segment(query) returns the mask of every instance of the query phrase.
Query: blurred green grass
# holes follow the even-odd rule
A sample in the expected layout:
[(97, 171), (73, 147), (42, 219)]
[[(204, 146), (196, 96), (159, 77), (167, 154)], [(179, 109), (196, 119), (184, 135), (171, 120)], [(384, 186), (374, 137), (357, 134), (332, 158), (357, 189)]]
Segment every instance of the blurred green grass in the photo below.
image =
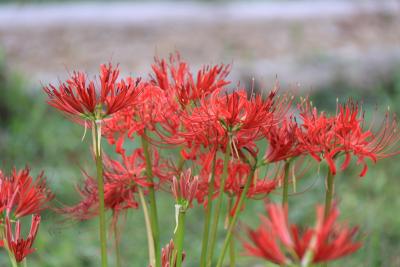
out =
[[(81, 180), (80, 167), (92, 172), (87, 139), (82, 143), (83, 128), (69, 121), (46, 104), (44, 94), (39, 90), (31, 88), (22, 77), (0, 65), (0, 167), (7, 172), (14, 166), (21, 167), (28, 163), (36, 174), (44, 168), (50, 186), (57, 196), (57, 201), (70, 204), (76, 202), (77, 195), (73, 187)], [(363, 233), (364, 247), (352, 256), (336, 262), (328, 266), (400, 266), (400, 217), (398, 213), (400, 206), (400, 189), (399, 182), (400, 166), (397, 162), (398, 158), (384, 160), (371, 168), (366, 177), (357, 178), (358, 168), (339, 174), (336, 181), (341, 211), (341, 219), (352, 225), (360, 225)], [(43, 221), (35, 246), (38, 251), (29, 257), (29, 267), (99, 266), (97, 239), (97, 221), (79, 222), (62, 221), (58, 216), (51, 212), (46, 212), (43, 216)], [(389, 104), (394, 111), (400, 112), (400, 107), (396, 105), (400, 99), (400, 70), (388, 80), (378, 82), (372, 91), (359, 88), (349, 88), (344, 80), (315, 91), (311, 97), (316, 106), (322, 109), (335, 110), (337, 95), (342, 101), (348, 97), (358, 100), (362, 99), (368, 116), (376, 111), (375, 106), (384, 107), (376, 112), (383, 114)], [(121, 242), (124, 266), (147, 266), (147, 243), (144, 231), (144, 222), (141, 210), (129, 211), (121, 220), (124, 229)], [(290, 199), (293, 221), (300, 222), (314, 222), (314, 204), (323, 201), (323, 174), (327, 171), (323, 165), (320, 173), (313, 173), (298, 182), (298, 191), (307, 190), (305, 193), (293, 195)], [(200, 238), (202, 231), (202, 207), (195, 207), (188, 215), (185, 242), (187, 254), (186, 266), (197, 266), (201, 244)], [(162, 243), (166, 244), (171, 237), (175, 223), (173, 202), (167, 192), (159, 192), (158, 199)], [(242, 222), (256, 227), (259, 213), (263, 212), (263, 202), (252, 200), (247, 205), (242, 218)], [(246, 257), (239, 257), (238, 266), (257, 266), (260, 261)], [(0, 252), (0, 266), (8, 266), (7, 258), (4, 252)], [(272, 194), (271, 199), (278, 199), (280, 195)], [(239, 243), (237, 251), (242, 251)], [(110, 262), (114, 263), (111, 255)]]

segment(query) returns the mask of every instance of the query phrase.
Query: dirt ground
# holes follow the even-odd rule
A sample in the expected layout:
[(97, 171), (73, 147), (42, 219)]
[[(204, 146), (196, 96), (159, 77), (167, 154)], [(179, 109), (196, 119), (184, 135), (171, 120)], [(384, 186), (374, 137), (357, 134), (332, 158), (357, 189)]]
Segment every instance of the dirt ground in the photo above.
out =
[(96, 72), (99, 64), (109, 61), (120, 63), (121, 69), (134, 75), (144, 75), (149, 69), (154, 55), (165, 56), (176, 50), (196, 68), (201, 64), (226, 62), (234, 64), (232, 76), (234, 81), (241, 80), (248, 81), (254, 76), (262, 88), (271, 85), (276, 76), (286, 88), (299, 87), (305, 91), (339, 79), (346, 80), (359, 86), (371, 86), (376, 80), (389, 75), (400, 65), (400, 6), (393, 2), (389, 5), (363, 5), (345, 4), (340, 1), (329, 1), (330, 5), (305, 2), (303, 6), (290, 2), (283, 5), (269, 4), (193, 5), (175, 4), (171, 6), (164, 4), (127, 4), (101, 5), (97, 4), (48, 6), (0, 6), (0, 46), (4, 51), (8, 66), (23, 73), (35, 84), (63, 79), (70, 70), (80, 69), (92, 74)]

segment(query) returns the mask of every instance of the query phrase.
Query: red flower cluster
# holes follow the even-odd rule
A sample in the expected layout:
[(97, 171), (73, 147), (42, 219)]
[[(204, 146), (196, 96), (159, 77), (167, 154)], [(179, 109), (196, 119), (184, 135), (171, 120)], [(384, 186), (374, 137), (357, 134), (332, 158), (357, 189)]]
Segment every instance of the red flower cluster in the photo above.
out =
[[(34, 180), (30, 174), (30, 170), (27, 166), (25, 169), (18, 171), (14, 168), (10, 176), (5, 176), (0, 170), (0, 215), (1, 219), (0, 224), (3, 224), (4, 231), (3, 235), (5, 238), (2, 245), (14, 255), (16, 261), (20, 262), (28, 255), (35, 251), (32, 247), (34, 240), (36, 236), (40, 221), (40, 212), (48, 207), (48, 205), (54, 196), (47, 187), (43, 172)], [(20, 233), (21, 224), (19, 219), (32, 214), (32, 221), (28, 239), (21, 238)], [(16, 223), (15, 230), (15, 236), (11, 233), (13, 232), (12, 221)]]
[(6, 217), (5, 232), (5, 239), (7, 243), (7, 248), (11, 251), (15, 258), (18, 263), (23, 261), (25, 258), (27, 256), (35, 251), (32, 246), (37, 234), (40, 222), (41, 216), (36, 214), (32, 216), (32, 220), (30, 230), (27, 239), (21, 238), (21, 224), (19, 220), (16, 222), (15, 231), (15, 235), (13, 235), (12, 230), (12, 226), (8, 217)]
[[(162, 248), (161, 263), (161, 267), (174, 267), (176, 266), (176, 253), (174, 256), (174, 244), (173, 240), (170, 240), (170, 241), (166, 246)], [(183, 253), (182, 257), (182, 261), (184, 261), (185, 257), (185, 253)], [(172, 258), (175, 263), (175, 264), (171, 265), (172, 260)], [(148, 266), (151, 267), (153, 266)]]
[(196, 176), (193, 177), (191, 173), (191, 169), (189, 169), (183, 172), (182, 172), (179, 179), (178, 178), (174, 176), (172, 182), (172, 194), (173, 194), (175, 198), (177, 203), (180, 204), (182, 209), (185, 210), (191, 205), (193, 200), (195, 197), (197, 192), (198, 182), (198, 177)]
[(297, 132), (297, 136), (300, 148), (302, 152), (310, 155), (319, 161), (324, 158), (328, 164), (332, 174), (336, 174), (336, 167), (335, 160), (341, 155), (345, 154), (345, 159), (341, 167), (342, 170), (346, 169), (351, 161), (352, 155), (358, 158), (357, 164), (363, 164), (363, 168), (359, 176), (363, 176), (367, 173), (368, 166), (364, 160), (369, 157), (374, 163), (379, 159), (399, 154), (399, 137), (395, 134), (397, 131), (397, 124), (395, 119), (391, 119), (387, 113), (383, 124), (378, 132), (374, 133), (372, 127), (364, 129), (365, 122), (364, 117), (358, 104), (349, 101), (344, 105), (338, 105), (338, 113), (334, 116), (330, 117), (323, 113), (318, 114), (316, 107), (313, 108), (307, 99), (299, 105), (300, 115), (303, 121)]
[[(121, 211), (138, 208), (139, 204), (137, 200), (138, 187), (146, 188), (154, 185), (157, 190), (160, 185), (155, 185), (148, 182), (145, 175), (145, 161), (142, 149), (135, 149), (130, 156), (123, 153), (122, 159), (122, 163), (105, 155), (103, 161), (105, 167), (104, 180), (105, 207), (113, 212), (113, 223), (115, 223)], [(69, 215), (78, 220), (86, 220), (98, 215), (98, 192), (97, 181), (84, 171), (85, 180), (82, 187), (78, 187), (77, 190), (81, 196), (82, 200), (76, 205), (63, 207), (60, 211)], [(167, 167), (158, 161), (159, 155), (156, 153), (153, 154), (154, 163), (153, 168), (155, 175), (162, 178), (160, 182), (165, 182), (167, 178), (160, 170)]]
[(71, 78), (64, 83), (61, 83), (58, 88), (53, 85), (45, 86), (44, 90), (49, 97), (48, 104), (56, 108), (70, 116), (76, 120), (87, 119), (93, 121), (102, 119), (134, 104), (137, 97), (141, 90), (140, 80), (129, 78), (117, 81), (119, 74), (118, 68), (113, 68), (111, 64), (100, 66), (99, 88), (96, 87), (96, 81), (88, 79), (86, 74), (82, 72), (74, 72)]
[(312, 263), (320, 263), (335, 260), (355, 252), (361, 247), (360, 243), (353, 241), (354, 237), (359, 229), (355, 228), (340, 228), (336, 223), (338, 215), (337, 209), (333, 209), (327, 219), (324, 219), (324, 212), (322, 207), (317, 207), (317, 220), (315, 228), (307, 228), (301, 233), (297, 225), (289, 225), (287, 210), (279, 205), (270, 204), (266, 207), (270, 218), (265, 217), (261, 217), (262, 225), (256, 230), (249, 230), (249, 236), (251, 243), (245, 241), (244, 246), (248, 253), (253, 256), (259, 257), (277, 264), (284, 265)]

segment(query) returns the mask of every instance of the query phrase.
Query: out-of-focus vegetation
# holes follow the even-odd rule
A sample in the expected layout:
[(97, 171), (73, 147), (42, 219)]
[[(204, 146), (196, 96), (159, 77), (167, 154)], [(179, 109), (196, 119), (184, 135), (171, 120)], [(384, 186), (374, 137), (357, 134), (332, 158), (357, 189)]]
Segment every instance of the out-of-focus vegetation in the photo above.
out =
[[(7, 69), (4, 64), (0, 64), (0, 168), (8, 172), (12, 166), (22, 167), (26, 164), (30, 165), (35, 173), (45, 170), (50, 186), (57, 196), (56, 205), (60, 202), (72, 204), (76, 201), (78, 196), (73, 187), (82, 179), (80, 167), (91, 173), (91, 156), (88, 147), (88, 138), (82, 143), (83, 128), (72, 123), (47, 105), (43, 93), (39, 90), (32, 90), (23, 78)], [(364, 247), (354, 255), (328, 266), (400, 266), (400, 217), (397, 212), (400, 207), (400, 167), (396, 158), (381, 161), (369, 171), (366, 177), (358, 178), (357, 174), (360, 170), (356, 167), (339, 175), (336, 181), (342, 215), (341, 219), (355, 225), (361, 225)], [(43, 215), (43, 221), (35, 246), (38, 250), (28, 258), (30, 267), (39, 267), (54, 266), (61, 267), (98, 266), (97, 220), (78, 223), (64, 220), (50, 211)], [(364, 109), (368, 115), (374, 113), (383, 114), (389, 104), (393, 111), (400, 112), (400, 107), (396, 104), (400, 98), (400, 71), (390, 79), (377, 83), (376, 87), (370, 90), (349, 88), (344, 81), (316, 91), (311, 97), (317, 107), (335, 112), (336, 98), (343, 102), (348, 97), (364, 101)], [(119, 222), (124, 226), (121, 244), (124, 266), (147, 266), (147, 248), (142, 210), (128, 212)], [(325, 166), (321, 166), (321, 171), (299, 179), (297, 191), (290, 199), (290, 206), (297, 208), (292, 210), (293, 220), (299, 222), (313, 222), (314, 204), (323, 201), (323, 177), (326, 172)], [(195, 207), (187, 217), (187, 235), (185, 239), (185, 248), (188, 253), (186, 266), (197, 266), (202, 228), (202, 218), (201, 207)], [(165, 192), (160, 192), (158, 199), (162, 233), (162, 243), (166, 244), (172, 236), (174, 225), (174, 208), (172, 198)], [(257, 225), (257, 214), (264, 211), (262, 201), (253, 201), (247, 205), (241, 223)], [(257, 260), (241, 257), (237, 266), (255, 266)], [(8, 266), (7, 258), (4, 252), (0, 252), (0, 266)], [(278, 198), (278, 194), (272, 194), (271, 199)], [(110, 238), (109, 249), (113, 248)], [(379, 107), (377, 111), (375, 105)]]

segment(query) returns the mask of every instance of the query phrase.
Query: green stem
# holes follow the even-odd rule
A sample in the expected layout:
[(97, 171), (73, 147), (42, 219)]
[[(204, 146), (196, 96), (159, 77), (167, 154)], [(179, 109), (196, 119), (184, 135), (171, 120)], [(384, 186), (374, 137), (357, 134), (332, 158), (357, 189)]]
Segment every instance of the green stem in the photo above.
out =
[(286, 161), (284, 167), (284, 174), (283, 187), (282, 204), (284, 206), (288, 205), (288, 196), (289, 178), (289, 173), (290, 161)]
[(116, 267), (121, 267), (121, 257), (120, 252), (119, 239), (118, 226), (116, 221), (113, 225), (114, 244), (115, 248), (116, 262)]
[(159, 237), (159, 229), (157, 209), (155, 194), (154, 188), (154, 184), (152, 166), (151, 158), (149, 150), (149, 144), (143, 134), (141, 139), (144, 155), (146, 163), (146, 172), (147, 180), (153, 185), (149, 187), (149, 193), (148, 193), (150, 205), (150, 218), (153, 238), (155, 255), (156, 255), (156, 267), (161, 267), (161, 253)]
[(233, 238), (231, 238), (230, 243), (230, 267), (235, 267), (236, 258), (235, 243), (235, 239)]
[(184, 238), (185, 218), (185, 212), (179, 212), (178, 218), (178, 222), (177, 231), (176, 231), (174, 243), (176, 247), (176, 267), (180, 267), (182, 266), (182, 262), (183, 244)]
[(103, 172), (103, 168), (101, 146), (101, 122), (96, 121), (94, 124), (94, 133), (93, 131), (94, 139), (94, 148), (95, 154), (97, 175), (98, 189), (99, 211), (99, 233), (101, 249), (101, 267), (107, 267), (108, 263), (107, 258), (107, 250), (106, 227), (105, 213), (104, 200), (104, 189)]
[(326, 183), (327, 186), (326, 191), (325, 202), (324, 217), (325, 219), (329, 216), (331, 208), (333, 198), (334, 190), (334, 176), (329, 169), (328, 172)]
[(208, 187), (208, 191), (207, 206), (205, 212), (204, 228), (203, 232), (202, 245), (200, 263), (200, 267), (205, 267), (207, 254), (207, 248), (209, 235), (209, 231), (211, 219), (212, 205), (212, 197), (214, 189), (215, 172), (216, 158), (216, 150), (214, 155), (212, 165), (212, 169), (211, 178)]
[(142, 189), (138, 186), (139, 197), (143, 210), (145, 222), (148, 244), (149, 262), (151, 266), (155, 266), (156, 261), (155, 259), (154, 242), (152, 234), (150, 218), (146, 203)]
[(231, 150), (230, 137), (226, 145), (226, 150), (224, 158), (223, 168), (223, 172), (221, 177), (219, 191), (219, 195), (217, 201), (216, 208), (214, 212), (214, 216), (211, 230), (211, 236), (209, 248), (208, 252), (207, 265), (207, 266), (211, 266), (214, 251), (215, 247), (215, 243), (217, 234), (220, 211), (222, 205), (223, 195), (224, 195), (225, 181), (228, 175), (228, 166), (230, 158)]
[(229, 244), (240, 212), (244, 204), (244, 202), (246, 198), (247, 193), (253, 180), (255, 169), (256, 168), (252, 167), (241, 195), (239, 201), (232, 219), (230, 222), (225, 240), (223, 246), (222, 251), (218, 260), (217, 267), (221, 267), (226, 253), (227, 248)]
[[(229, 249), (230, 261), (230, 267), (234, 267), (235, 266), (236, 258), (235, 243), (235, 239), (233, 238), (231, 238), (229, 246), (230, 250)], [(229, 208), (228, 210), (230, 211), (233, 207), (233, 200), (231, 197)], [(229, 220), (230, 224), (232, 220), (232, 218), (233, 217), (229, 216), (229, 212), (228, 215), (230, 218)]]
[[(326, 191), (325, 200), (324, 219), (326, 220), (330, 214), (332, 203), (334, 192), (334, 176), (328, 168), (328, 172), (326, 180), (326, 187), (327, 185)], [(325, 263), (321, 266), (326, 267), (329, 265), (326, 263)]]

